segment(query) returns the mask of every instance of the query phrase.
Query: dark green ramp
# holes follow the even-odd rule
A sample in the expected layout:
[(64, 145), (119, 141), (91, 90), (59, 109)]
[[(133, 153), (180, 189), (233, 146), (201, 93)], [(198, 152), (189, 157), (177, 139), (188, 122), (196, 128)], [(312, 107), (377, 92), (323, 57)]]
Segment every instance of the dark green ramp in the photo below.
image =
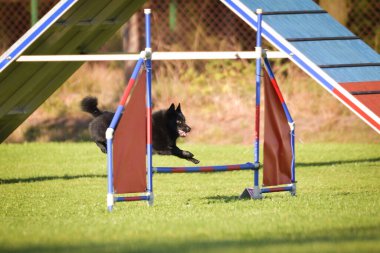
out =
[(20, 55), (49, 55), (80, 54), (95, 53), (147, 0), (62, 0), (8, 50), (0, 57), (0, 144), (24, 121), (58, 88), (85, 62), (15, 62)]

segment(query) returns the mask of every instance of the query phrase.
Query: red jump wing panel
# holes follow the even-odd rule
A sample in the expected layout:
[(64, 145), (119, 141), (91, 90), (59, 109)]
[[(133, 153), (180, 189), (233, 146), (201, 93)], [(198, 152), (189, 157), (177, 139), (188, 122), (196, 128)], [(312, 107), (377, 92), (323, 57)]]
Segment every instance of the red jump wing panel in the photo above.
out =
[(146, 80), (145, 70), (140, 76), (127, 104), (126, 104), (124, 112), (116, 128), (114, 139), (114, 151), (113, 155), (114, 171), (114, 189), (116, 194), (127, 193), (136, 193), (145, 192), (147, 187), (146, 178), (146, 105), (145, 101), (146, 89), (145, 84)]
[(263, 183), (266, 186), (272, 186), (286, 184), (291, 184), (291, 167), (292, 155), (290, 133), (290, 128), (283, 108), (281, 99), (279, 95), (276, 91), (271, 82), (276, 80), (271, 80), (266, 70), (264, 70), (264, 80), (265, 102), (265, 111), (264, 115), (265, 119), (264, 126), (264, 158)]

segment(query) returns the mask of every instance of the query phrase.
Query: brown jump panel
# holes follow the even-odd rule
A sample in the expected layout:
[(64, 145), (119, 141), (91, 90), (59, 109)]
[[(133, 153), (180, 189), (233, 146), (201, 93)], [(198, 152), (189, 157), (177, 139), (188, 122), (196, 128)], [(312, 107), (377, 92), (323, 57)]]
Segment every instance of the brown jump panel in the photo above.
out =
[(264, 90), (265, 94), (264, 131), (264, 159), (263, 184), (266, 186), (272, 186), (286, 184), (291, 184), (291, 167), (292, 155), (290, 133), (290, 128), (280, 100), (276, 93), (276, 92), (266, 71), (264, 71)]
[(125, 108), (124, 112), (117, 126), (114, 137), (114, 151), (113, 155), (114, 171), (114, 189), (116, 194), (127, 193), (138, 193), (145, 192), (147, 187), (146, 180), (146, 111), (145, 94), (146, 90), (145, 83), (146, 77), (145, 73), (142, 73)]

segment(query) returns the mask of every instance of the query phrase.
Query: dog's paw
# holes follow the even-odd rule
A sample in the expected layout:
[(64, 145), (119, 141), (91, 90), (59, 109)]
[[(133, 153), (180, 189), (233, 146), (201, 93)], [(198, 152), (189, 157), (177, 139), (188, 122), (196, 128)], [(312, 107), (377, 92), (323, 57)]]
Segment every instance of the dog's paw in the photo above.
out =
[(194, 164), (198, 164), (200, 161), (194, 158), (189, 158), (188, 160), (194, 163)]
[(191, 158), (195, 156), (191, 153), (192, 152), (187, 151), (182, 151), (182, 153), (183, 157), (187, 158)]

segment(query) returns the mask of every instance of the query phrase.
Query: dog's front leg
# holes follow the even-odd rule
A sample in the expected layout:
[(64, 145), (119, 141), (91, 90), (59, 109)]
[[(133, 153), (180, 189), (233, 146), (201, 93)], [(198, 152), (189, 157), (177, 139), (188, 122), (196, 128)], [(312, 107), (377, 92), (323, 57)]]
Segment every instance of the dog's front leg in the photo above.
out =
[(175, 145), (172, 149), (173, 155), (174, 155), (181, 158), (185, 159), (194, 163), (194, 164), (198, 164), (200, 161), (194, 158), (194, 156), (191, 152), (182, 150), (180, 149), (176, 146)]

